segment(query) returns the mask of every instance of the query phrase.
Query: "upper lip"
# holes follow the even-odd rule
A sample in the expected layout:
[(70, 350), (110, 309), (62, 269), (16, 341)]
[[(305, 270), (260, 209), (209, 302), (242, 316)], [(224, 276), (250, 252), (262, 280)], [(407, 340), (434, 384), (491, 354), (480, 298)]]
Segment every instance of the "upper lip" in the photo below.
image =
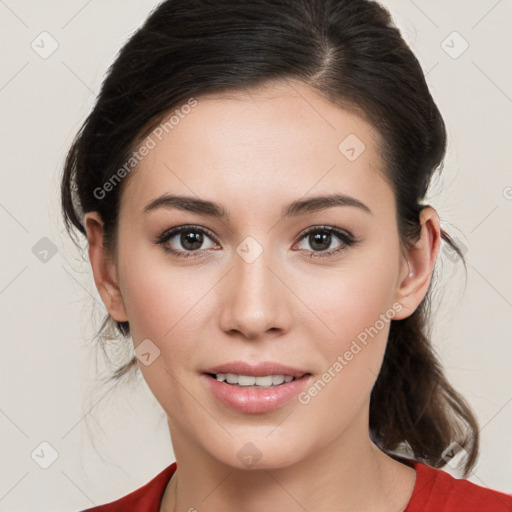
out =
[(221, 373), (231, 373), (239, 375), (252, 376), (259, 377), (257, 376), (278, 375), (291, 376), (296, 378), (300, 378), (308, 372), (304, 370), (285, 365), (271, 361), (266, 361), (256, 364), (252, 364), (242, 361), (234, 361), (215, 366), (204, 370), (204, 373), (216, 374)]

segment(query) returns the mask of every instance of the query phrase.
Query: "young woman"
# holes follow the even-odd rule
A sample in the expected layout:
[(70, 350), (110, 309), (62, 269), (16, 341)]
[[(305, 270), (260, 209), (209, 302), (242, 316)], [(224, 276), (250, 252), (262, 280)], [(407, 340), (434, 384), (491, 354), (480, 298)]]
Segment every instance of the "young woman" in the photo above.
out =
[(86, 236), (95, 283), (109, 313), (99, 333), (115, 326), (136, 353), (112, 378), (139, 370), (166, 413), (176, 460), (146, 485), (117, 501), (88, 510), (165, 512), (190, 511), (432, 512), (511, 511), (512, 495), (454, 478), (441, 468), (461, 454), (464, 477), (470, 474), (478, 455), (478, 425), (468, 405), (446, 379), (427, 337), (432, 276), (442, 240), (463, 256), (441, 225), (435, 209), (423, 202), (432, 176), (442, 162), (446, 147), (445, 125), (428, 89), (420, 65), (383, 7), (369, 0), (172, 0), (161, 3), (123, 48), (108, 73), (95, 106), (70, 148), (62, 179), (63, 212), (70, 235), (74, 227)]

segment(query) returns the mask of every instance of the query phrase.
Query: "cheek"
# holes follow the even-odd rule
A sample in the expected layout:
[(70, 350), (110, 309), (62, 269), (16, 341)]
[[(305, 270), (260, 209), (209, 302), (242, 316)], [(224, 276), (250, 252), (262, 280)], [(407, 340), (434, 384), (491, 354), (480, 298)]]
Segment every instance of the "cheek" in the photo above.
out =
[(325, 372), (319, 377), (329, 390), (323, 395), (325, 400), (344, 404), (350, 407), (361, 405), (371, 391), (381, 366), (391, 323), (396, 313), (393, 307), (394, 287), (396, 280), (396, 262), (392, 249), (386, 252), (378, 251), (362, 254), (358, 261), (350, 262), (329, 279), (319, 280), (318, 277), (303, 281), (303, 286), (315, 291), (310, 296), (311, 304), (317, 305), (311, 308), (316, 316), (322, 320), (323, 336), (311, 336), (312, 340), (317, 340), (316, 351), (322, 356)]
[(135, 349), (144, 340), (149, 339), (155, 345), (158, 355), (148, 366), (138, 361), (140, 371), (153, 394), (165, 410), (185, 411), (190, 405), (190, 396), (182, 390), (180, 383), (184, 382), (190, 372), (197, 371), (192, 365), (195, 361), (194, 354), (198, 353), (201, 336), (198, 335), (199, 318), (203, 318), (206, 313), (207, 294), (213, 284), (207, 279), (200, 279), (190, 266), (188, 269), (174, 267), (170, 264), (154, 262), (150, 265), (144, 266), (144, 258), (132, 253), (123, 266), (122, 292), (129, 321), (132, 340)]
[(131, 252), (129, 259), (120, 262), (122, 277), (122, 292), (133, 340), (137, 344), (144, 339), (149, 338), (159, 347), (163, 355), (170, 351), (189, 350), (194, 350), (193, 329), (203, 306), (202, 301), (211, 287), (207, 279), (201, 279), (192, 266), (180, 268), (160, 257), (156, 258), (153, 250), (151, 255), (148, 251)]
[(317, 276), (302, 280), (301, 288), (314, 291), (307, 294), (308, 300), (312, 305), (311, 309), (324, 324), (324, 340), (332, 340), (329, 346), (333, 348), (343, 348), (343, 344), (355, 338), (377, 323), (377, 328), (383, 329), (379, 321), (381, 315), (392, 316), (395, 312), (392, 307), (395, 289), (393, 287), (396, 278), (395, 269), (392, 261), (384, 261), (380, 258), (373, 261), (369, 258), (360, 261), (343, 268), (335, 274), (330, 273), (329, 278), (321, 279)]

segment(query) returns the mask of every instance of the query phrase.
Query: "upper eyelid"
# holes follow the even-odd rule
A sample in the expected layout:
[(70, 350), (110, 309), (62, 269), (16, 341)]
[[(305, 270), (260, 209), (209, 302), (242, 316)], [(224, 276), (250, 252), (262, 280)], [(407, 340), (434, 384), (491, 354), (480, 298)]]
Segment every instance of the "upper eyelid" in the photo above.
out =
[(171, 228), (164, 230), (160, 236), (161, 238), (166, 237), (173, 237), (180, 233), (188, 230), (193, 232), (194, 230), (203, 232), (212, 239), (217, 240), (216, 235), (209, 229), (202, 226), (197, 225), (193, 225), (185, 224), (187, 225), (182, 225)]

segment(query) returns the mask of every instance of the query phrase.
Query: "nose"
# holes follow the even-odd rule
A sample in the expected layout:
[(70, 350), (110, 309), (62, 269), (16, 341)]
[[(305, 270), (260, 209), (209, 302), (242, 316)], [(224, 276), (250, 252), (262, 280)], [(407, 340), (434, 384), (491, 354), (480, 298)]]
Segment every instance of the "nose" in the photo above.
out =
[(220, 302), (220, 326), (224, 332), (232, 334), (238, 332), (246, 338), (252, 340), (262, 339), (270, 332), (278, 331), (282, 334), (290, 330), (293, 323), (293, 294), (287, 286), (287, 277), (282, 269), (271, 256), (268, 251), (263, 251), (254, 261), (246, 260), (237, 254), (233, 254), (233, 268), (223, 280)]

